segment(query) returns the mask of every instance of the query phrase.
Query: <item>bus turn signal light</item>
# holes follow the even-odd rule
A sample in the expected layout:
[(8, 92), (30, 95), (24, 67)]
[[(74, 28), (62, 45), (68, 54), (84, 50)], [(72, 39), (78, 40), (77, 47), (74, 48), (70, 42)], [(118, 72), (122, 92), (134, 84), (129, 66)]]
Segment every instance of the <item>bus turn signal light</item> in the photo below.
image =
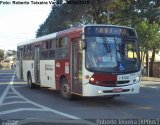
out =
[(90, 79), (91, 82), (94, 82), (95, 79), (92, 77)]

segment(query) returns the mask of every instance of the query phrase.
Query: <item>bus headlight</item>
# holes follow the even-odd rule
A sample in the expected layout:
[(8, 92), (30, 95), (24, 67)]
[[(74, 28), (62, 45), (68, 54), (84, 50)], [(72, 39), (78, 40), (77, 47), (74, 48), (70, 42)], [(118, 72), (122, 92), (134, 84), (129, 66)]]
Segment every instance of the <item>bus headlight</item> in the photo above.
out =
[(140, 76), (137, 76), (134, 81), (134, 83), (140, 82)]
[(102, 91), (100, 90), (99, 89), (98, 94), (102, 94)]

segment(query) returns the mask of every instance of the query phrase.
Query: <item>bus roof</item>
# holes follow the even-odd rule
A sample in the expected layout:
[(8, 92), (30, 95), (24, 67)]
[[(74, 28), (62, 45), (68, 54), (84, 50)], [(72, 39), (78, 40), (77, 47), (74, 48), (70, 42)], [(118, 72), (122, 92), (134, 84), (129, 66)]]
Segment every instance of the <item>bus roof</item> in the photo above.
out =
[(57, 32), (47, 35), (43, 36), (33, 39), (23, 42), (20, 43), (16, 46), (21, 46), (33, 43), (37, 43), (43, 41), (53, 39), (57, 37), (58, 36), (62, 36), (69, 33), (77, 31), (77, 32), (80, 31), (81, 31), (85, 28), (83, 27), (90, 26), (110, 26), (114, 27), (127, 28), (134, 29), (134, 28), (123, 26), (113, 25), (99, 24), (90, 24), (81, 26), (73, 27), (72, 28)]
[(33, 43), (35, 43), (48, 40), (56, 38), (58, 36), (62, 36), (66, 34), (70, 33), (74, 31), (74, 32), (77, 31), (81, 31), (82, 30), (82, 26), (78, 26), (80, 27), (72, 27), (72, 28), (57, 32), (43, 36), (33, 39), (23, 42), (20, 43), (16, 46), (21, 46)]

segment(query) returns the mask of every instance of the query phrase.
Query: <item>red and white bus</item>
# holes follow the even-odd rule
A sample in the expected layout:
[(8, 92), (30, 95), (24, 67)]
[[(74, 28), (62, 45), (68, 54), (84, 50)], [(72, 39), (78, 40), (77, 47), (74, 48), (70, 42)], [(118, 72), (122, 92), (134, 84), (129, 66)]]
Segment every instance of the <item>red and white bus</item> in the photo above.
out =
[(87, 96), (100, 96), (111, 95), (111, 96), (123, 94), (132, 94), (139, 93), (140, 83), (140, 62), (139, 45), (138, 38), (136, 32), (133, 28), (120, 26), (108, 25), (84, 25), (86, 26), (73, 27), (73, 28), (61, 31), (44, 36), (18, 44), (17, 49), (17, 61), (16, 68), (17, 76), (21, 79), (28, 81), (29, 86), (32, 88), (36, 88), (40, 86), (50, 87), (51, 88), (60, 91), (62, 96), (69, 99), (74, 95)]

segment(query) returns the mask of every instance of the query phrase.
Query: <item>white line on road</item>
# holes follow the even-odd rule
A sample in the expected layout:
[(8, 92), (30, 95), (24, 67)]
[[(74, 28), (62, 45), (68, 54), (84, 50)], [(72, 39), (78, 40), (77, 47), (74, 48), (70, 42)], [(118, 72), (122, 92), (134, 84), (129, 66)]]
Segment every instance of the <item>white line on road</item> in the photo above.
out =
[(19, 96), (9, 96), (5, 97), (5, 99), (15, 98), (19, 98)]
[(8, 92), (7, 95), (14, 95), (16, 93), (12, 92)]
[(2, 105), (6, 105), (17, 104), (21, 104), (28, 103), (30, 102), (22, 101), (16, 101), (12, 102), (7, 102), (2, 104)]
[(0, 106), (1, 106), (5, 98), (10, 87), (10, 85), (8, 85), (1, 97), (0, 100)]
[[(21, 95), (18, 91), (17, 92), (13, 86), (11, 86), (11, 87), (14, 92), (15, 93), (20, 97), (22, 98), (33, 105), (34, 105), (45, 110), (46, 111), (52, 112), (57, 114), (60, 115), (73, 119), (81, 119), (79, 118), (69, 114), (58, 111), (47, 107), (34, 102)], [(0, 112), (0, 114), (1, 114), (1, 113)]]
[(7, 95), (8, 92), (11, 85), (10, 84), (14, 84), (13, 83), (15, 76), (15, 72), (12, 76), (11, 80), (8, 86), (7, 87), (2, 95), (0, 99), (0, 106), (1, 106), (4, 100)]
[[(23, 96), (17, 91), (15, 89), (13, 86), (14, 76), (15, 78), (15, 72), (14, 75), (13, 75), (11, 80), (9, 84), (2, 95), (0, 99), (0, 106), (4, 105), (3, 102), (6, 97), (9, 90), (10, 89), (12, 89), (13, 92), (21, 98), (25, 100), (26, 102), (31, 103), (31, 104), (36, 106), (46, 111), (52, 112), (72, 119), (81, 119), (72, 115), (67, 114), (53, 109), (49, 108), (45, 106), (43, 106), (32, 101), (28, 99)], [(7, 114), (10, 113), (12, 113), (12, 109), (11, 112), (9, 111), (11, 110), (4, 112), (0, 112), (0, 115), (7, 113)], [(20, 110), (21, 111), (23, 109), (28, 110), (28, 109), (23, 108), (21, 109)], [(19, 110), (13, 110), (15, 111), (19, 111)]]
[[(15, 94), (19, 96), (19, 98), (23, 99), (24, 100), (23, 102), (20, 103), (23, 103), (24, 101), (26, 102), (38, 107), (39, 108), (19, 108), (5, 111), (1, 111), (0, 114), (1, 115), (10, 114), (8, 113), (13, 113), (21, 111), (45, 111), (54, 113), (68, 118), (75, 119), (81, 119), (81, 118), (65, 113), (62, 112), (57, 110), (53, 109), (47, 107), (34, 102), (21, 95), (18, 91), (14, 88), (13, 83), (15, 75), (15, 72), (14, 75), (13, 75), (11, 80), (9, 84), (2, 95), (0, 99), (0, 106), (7, 104), (7, 105), (12, 103), (13, 104), (17, 103), (18, 101), (11, 102), (5, 103), (3, 103), (5, 98), (7, 97), (7, 93), (9, 93), (9, 89), (11, 89), (14, 93)], [(86, 120), (81, 120), (90, 125), (95, 125), (94, 123)]]
[(21, 111), (46, 111), (44, 109), (34, 108), (19, 108), (17, 109), (13, 109), (5, 111), (1, 111), (0, 114), (1, 115), (10, 114), (8, 113), (13, 113)]

